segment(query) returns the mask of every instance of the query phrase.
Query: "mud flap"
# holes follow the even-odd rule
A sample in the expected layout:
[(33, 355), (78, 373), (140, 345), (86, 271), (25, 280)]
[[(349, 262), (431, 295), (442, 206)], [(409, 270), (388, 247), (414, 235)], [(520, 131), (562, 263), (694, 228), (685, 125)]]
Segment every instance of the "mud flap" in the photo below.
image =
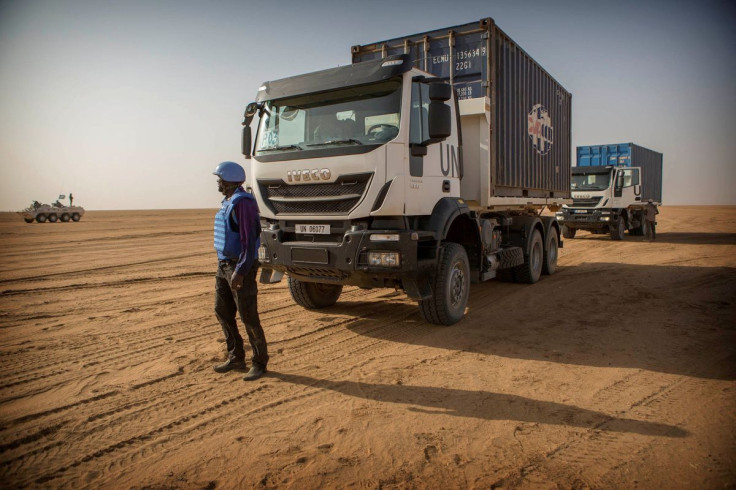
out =
[(421, 300), (430, 298), (432, 295), (432, 290), (430, 284), (426, 279), (410, 280), (404, 279), (402, 282), (402, 287), (409, 298), (416, 300)]
[(276, 271), (272, 269), (265, 268), (261, 270), (260, 283), (264, 284), (268, 284), (277, 283), (281, 281), (284, 275), (284, 273), (280, 271)]

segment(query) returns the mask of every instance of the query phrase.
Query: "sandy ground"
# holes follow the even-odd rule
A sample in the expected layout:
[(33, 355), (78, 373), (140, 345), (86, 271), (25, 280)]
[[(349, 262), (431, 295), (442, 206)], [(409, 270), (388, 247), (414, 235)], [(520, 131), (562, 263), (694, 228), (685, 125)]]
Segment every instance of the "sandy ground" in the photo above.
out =
[(466, 318), (452, 328), (423, 324), (414, 303), (395, 291), (347, 288), (336, 306), (312, 313), (293, 304), (285, 283), (260, 287), (259, 307), (272, 358), (268, 376), (250, 384), (239, 373), (216, 374), (211, 367), (224, 358), (224, 337), (213, 313), (215, 257), (210, 245), (213, 210), (179, 211), (88, 212), (80, 223), (26, 224), (16, 215), (0, 214), (0, 481), (3, 487), (228, 488), (268, 487), (315, 488), (720, 488), (736, 486), (736, 207), (664, 207), (659, 218), (659, 240), (653, 244), (632, 236), (621, 242), (583, 232), (563, 245), (558, 272), (532, 286), (491, 282), (473, 285)]

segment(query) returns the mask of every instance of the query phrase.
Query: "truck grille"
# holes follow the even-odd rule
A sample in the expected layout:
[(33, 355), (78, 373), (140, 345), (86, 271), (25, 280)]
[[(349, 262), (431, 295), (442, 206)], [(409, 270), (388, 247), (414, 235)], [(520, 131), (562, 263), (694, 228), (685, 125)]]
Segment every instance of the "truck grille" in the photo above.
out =
[(589, 198), (573, 198), (573, 207), (595, 207), (602, 200), (602, 195), (597, 197)]
[(285, 214), (305, 214), (338, 215), (349, 213), (361, 200), (364, 195), (373, 174), (368, 172), (363, 174), (345, 175), (341, 176), (333, 183), (292, 184), (288, 184), (282, 180), (258, 180), (259, 189), (267, 204), (276, 215)]

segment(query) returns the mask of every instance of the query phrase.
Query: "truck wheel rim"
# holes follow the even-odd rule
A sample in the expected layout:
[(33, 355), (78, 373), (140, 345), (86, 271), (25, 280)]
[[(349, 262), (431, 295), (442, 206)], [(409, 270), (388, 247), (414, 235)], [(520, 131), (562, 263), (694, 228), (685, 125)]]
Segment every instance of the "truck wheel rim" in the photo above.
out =
[(541, 250), (541, 246), (539, 243), (535, 243), (532, 250), (531, 259), (531, 266), (534, 271), (538, 270), (541, 264), (541, 257), (542, 255)]
[(556, 262), (558, 250), (557, 243), (556, 241), (553, 237), (550, 242), (549, 251), (549, 261), (554, 263), (555, 262)]
[(464, 296), (465, 290), (465, 275), (461, 265), (458, 261), (453, 268), (450, 280), (450, 301), (452, 306), (454, 307), (458, 306)]

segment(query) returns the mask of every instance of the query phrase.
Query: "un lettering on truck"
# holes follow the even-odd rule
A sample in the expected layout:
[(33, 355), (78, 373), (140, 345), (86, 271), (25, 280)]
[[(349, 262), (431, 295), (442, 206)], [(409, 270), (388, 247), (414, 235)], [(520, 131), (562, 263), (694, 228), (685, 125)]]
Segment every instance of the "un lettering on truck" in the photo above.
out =
[(480, 106), (480, 113), (486, 112), (491, 124), (479, 124), (479, 129), (487, 134), (463, 134), (463, 138), (490, 142), (488, 158), (481, 163), (488, 166), (488, 171), (480, 173), (488, 178), (485, 186), (488, 196), (516, 198), (534, 197), (570, 198), (571, 138), (571, 94), (494, 23), (492, 19), (487, 18), (473, 23), (352, 47), (352, 63), (385, 58), (390, 55), (407, 54), (414, 66), (452, 84), (459, 102), (461, 117), (465, 107)]

